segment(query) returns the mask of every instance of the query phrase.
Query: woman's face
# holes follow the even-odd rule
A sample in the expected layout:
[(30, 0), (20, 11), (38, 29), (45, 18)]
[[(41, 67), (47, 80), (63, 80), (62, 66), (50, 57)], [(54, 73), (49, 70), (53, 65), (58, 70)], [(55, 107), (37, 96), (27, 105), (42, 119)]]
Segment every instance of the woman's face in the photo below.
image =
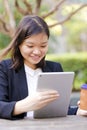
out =
[(48, 50), (48, 38), (46, 34), (44, 33), (39, 33), (41, 34), (36, 34), (24, 40), (24, 41), (19, 47), (21, 54), (22, 55), (24, 59), (24, 63), (33, 69), (37, 68), (36, 67), (36, 64), (38, 64), (46, 54)]

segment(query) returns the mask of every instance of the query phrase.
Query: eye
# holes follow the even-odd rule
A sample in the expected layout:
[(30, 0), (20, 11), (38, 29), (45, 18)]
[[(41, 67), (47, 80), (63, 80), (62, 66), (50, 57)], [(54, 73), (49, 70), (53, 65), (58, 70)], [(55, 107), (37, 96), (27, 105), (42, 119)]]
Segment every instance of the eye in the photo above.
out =
[(28, 48), (33, 48), (33, 46), (31, 45), (27, 45)]
[(47, 46), (42, 46), (40, 47), (45, 48)]
[(42, 45), (41, 48), (43, 48), (47, 47), (47, 45)]

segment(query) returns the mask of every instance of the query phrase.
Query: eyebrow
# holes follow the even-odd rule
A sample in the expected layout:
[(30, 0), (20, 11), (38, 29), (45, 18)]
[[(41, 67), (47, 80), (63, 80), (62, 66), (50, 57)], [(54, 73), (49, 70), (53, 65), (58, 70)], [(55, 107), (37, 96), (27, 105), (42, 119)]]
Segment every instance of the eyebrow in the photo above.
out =
[[(25, 41), (25, 43), (30, 43), (30, 44), (34, 44), (34, 42), (31, 41)], [(40, 42), (44, 44), (47, 43), (48, 41)], [(35, 43), (36, 43), (36, 42)]]

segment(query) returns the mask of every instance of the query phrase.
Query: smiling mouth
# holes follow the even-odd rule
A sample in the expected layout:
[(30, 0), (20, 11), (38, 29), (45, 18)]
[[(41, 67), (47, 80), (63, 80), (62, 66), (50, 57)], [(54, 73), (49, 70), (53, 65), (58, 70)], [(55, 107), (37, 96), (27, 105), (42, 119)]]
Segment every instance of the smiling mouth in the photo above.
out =
[(39, 60), (40, 58), (40, 56), (32, 56), (31, 58), (34, 60)]

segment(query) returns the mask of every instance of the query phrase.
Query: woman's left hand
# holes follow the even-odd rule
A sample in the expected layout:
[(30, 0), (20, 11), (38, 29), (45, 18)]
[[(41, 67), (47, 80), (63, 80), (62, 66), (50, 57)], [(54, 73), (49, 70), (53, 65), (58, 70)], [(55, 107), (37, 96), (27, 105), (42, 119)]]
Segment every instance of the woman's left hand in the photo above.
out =
[(76, 115), (85, 116), (87, 116), (87, 110), (82, 110), (80, 107), (80, 101), (77, 102), (78, 108)]
[(87, 110), (83, 110), (79, 108), (78, 107), (77, 114), (75, 115), (83, 116), (87, 116)]

